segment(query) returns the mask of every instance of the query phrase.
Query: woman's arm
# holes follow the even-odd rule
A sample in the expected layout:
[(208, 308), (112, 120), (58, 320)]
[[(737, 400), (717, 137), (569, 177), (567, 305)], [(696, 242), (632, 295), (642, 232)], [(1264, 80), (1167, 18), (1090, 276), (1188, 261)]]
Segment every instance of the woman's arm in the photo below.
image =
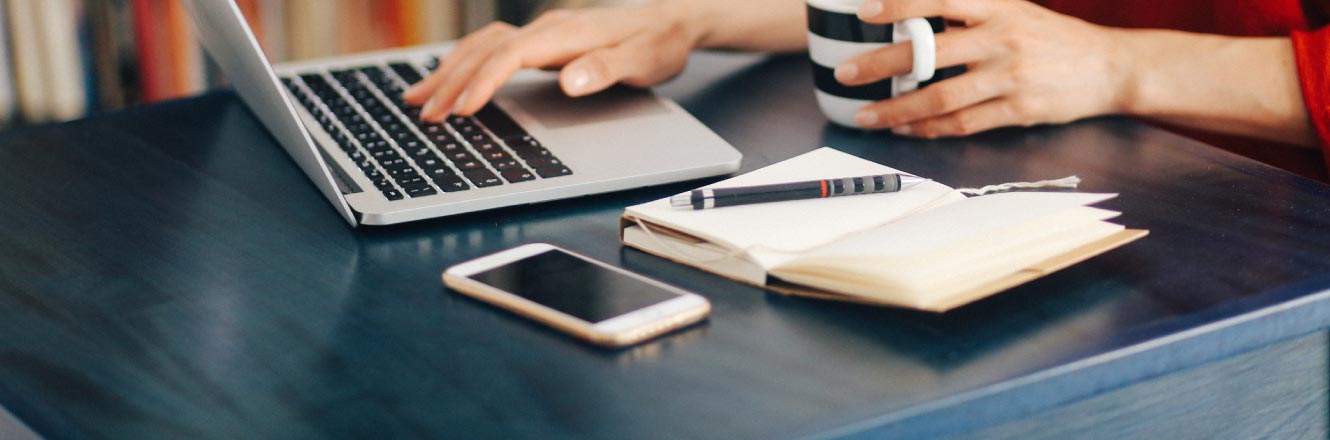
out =
[[(1057, 123), (1106, 114), (1126, 114), (1158, 119), (1193, 128), (1309, 146), (1319, 143), (1304, 104), (1290, 39), (1271, 38), (1237, 38), (1167, 31), (1122, 30), (1094, 25), (1021, 0), (869, 0), (859, 14), (867, 22), (888, 23), (919, 16), (943, 16), (968, 26), (938, 36), (938, 66), (968, 65), (969, 72), (908, 95), (870, 105), (859, 113), (859, 122), (867, 128), (889, 128), (899, 134), (926, 137), (962, 136), (999, 127)], [(910, 71), (909, 45), (897, 45), (851, 59), (836, 70), (838, 80), (849, 85), (869, 83)]]
[(1130, 74), (1125, 92), (1128, 113), (1192, 128), (1282, 142), (1301, 146), (1316, 147), (1319, 143), (1304, 101), (1291, 39), (1285, 38), (1239, 38), (1166, 31), (1120, 31), (1116, 38), (1120, 51), (1116, 54), (1137, 66)]
[(454, 50), (439, 63), (441, 67), (402, 94), (406, 102), (423, 106), (422, 119), (441, 120), (450, 113), (469, 115), (477, 112), (510, 77), (522, 68), (560, 68), (560, 85), (569, 96), (581, 96), (598, 92), (618, 82), (638, 86), (651, 86), (671, 78), (684, 69), (690, 50), (699, 47), (778, 51), (804, 47), (803, 4), (801, 0), (658, 0), (646, 4), (622, 7), (550, 11), (522, 28), (502, 23), (494, 23), (460, 40)]
[(667, 0), (660, 2), (680, 9), (679, 15), (698, 25), (702, 32), (697, 44), (697, 48), (711, 48), (771, 52), (782, 52), (803, 50), (807, 48), (807, 27), (804, 0)]

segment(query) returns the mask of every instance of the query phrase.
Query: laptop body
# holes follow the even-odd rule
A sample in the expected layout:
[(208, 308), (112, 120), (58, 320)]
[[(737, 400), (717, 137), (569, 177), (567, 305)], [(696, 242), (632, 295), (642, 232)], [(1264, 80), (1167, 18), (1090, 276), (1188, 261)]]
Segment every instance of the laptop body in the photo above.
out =
[(450, 117), (442, 125), (418, 121), (419, 110), (400, 101), (400, 91), (433, 69), (451, 43), (378, 52), (271, 66), (234, 1), (182, 0), (195, 24), (201, 42), (222, 68), (243, 100), (350, 225), (385, 225), (728, 174), (738, 169), (743, 155), (673, 102), (645, 90), (617, 87), (601, 94), (576, 99), (565, 97), (557, 86), (557, 74), (527, 70), (518, 73), (476, 117)]

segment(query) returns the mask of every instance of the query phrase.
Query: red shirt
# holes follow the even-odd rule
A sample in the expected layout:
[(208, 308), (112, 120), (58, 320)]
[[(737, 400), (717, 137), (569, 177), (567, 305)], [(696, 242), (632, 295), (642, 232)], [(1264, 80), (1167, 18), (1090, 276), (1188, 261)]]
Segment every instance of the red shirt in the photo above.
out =
[(1054, 10), (1108, 26), (1140, 28), (1164, 28), (1195, 32), (1241, 36), (1292, 36), (1305, 103), (1321, 141), (1320, 151), (1266, 142), (1188, 132), (1205, 141), (1268, 163), (1311, 177), (1327, 181), (1326, 164), (1330, 159), (1330, 26), (1330, 0), (1036, 0), (1041, 4)]

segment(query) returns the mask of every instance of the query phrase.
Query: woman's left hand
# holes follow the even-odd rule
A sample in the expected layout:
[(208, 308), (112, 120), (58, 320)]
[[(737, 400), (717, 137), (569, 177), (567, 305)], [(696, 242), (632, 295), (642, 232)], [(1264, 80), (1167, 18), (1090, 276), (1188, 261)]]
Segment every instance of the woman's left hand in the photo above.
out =
[[(1024, 0), (868, 0), (860, 10), (860, 18), (871, 23), (888, 24), (914, 17), (940, 17), (965, 23), (964, 27), (951, 29), (936, 36), (938, 68), (967, 64), (968, 72), (917, 91), (867, 106), (856, 115), (860, 126), (872, 129), (892, 129), (896, 134), (929, 138), (963, 136), (1005, 126), (1027, 126), (1049, 123), (1062, 123), (1093, 116), (1122, 112), (1128, 105), (1129, 76), (1117, 58), (1112, 30), (1054, 12)], [(847, 85), (864, 85), (910, 72), (912, 53), (909, 44), (897, 44), (852, 58), (836, 69), (836, 79)]]

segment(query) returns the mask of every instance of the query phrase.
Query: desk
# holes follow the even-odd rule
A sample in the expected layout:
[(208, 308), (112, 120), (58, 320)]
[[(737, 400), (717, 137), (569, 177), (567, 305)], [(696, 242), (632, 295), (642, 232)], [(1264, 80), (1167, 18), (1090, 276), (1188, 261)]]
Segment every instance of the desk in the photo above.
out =
[[(914, 141), (829, 127), (817, 113), (804, 59), (700, 54), (680, 80), (661, 89), (745, 153), (744, 172), (826, 145), (958, 186), (1081, 175), (1084, 190), (1122, 193), (1107, 206), (1125, 212), (1121, 223), (1153, 231), (1149, 238), (945, 316), (783, 297), (622, 248), (615, 240), (621, 208), (690, 189), (693, 182), (381, 228), (349, 229), (233, 94), (224, 92), (0, 135), (0, 373), (0, 404), (34, 431), (50, 438), (640, 438), (903, 437), (1232, 436), (1325, 436), (1327, 424), (1327, 329), (1330, 319), (1330, 188), (1129, 120), (1102, 119), (1060, 127), (1000, 131), (962, 140)], [(520, 244), (541, 241), (554, 243), (706, 295), (715, 308), (707, 323), (636, 348), (605, 352), (442, 288), (438, 275), (445, 266)]]

